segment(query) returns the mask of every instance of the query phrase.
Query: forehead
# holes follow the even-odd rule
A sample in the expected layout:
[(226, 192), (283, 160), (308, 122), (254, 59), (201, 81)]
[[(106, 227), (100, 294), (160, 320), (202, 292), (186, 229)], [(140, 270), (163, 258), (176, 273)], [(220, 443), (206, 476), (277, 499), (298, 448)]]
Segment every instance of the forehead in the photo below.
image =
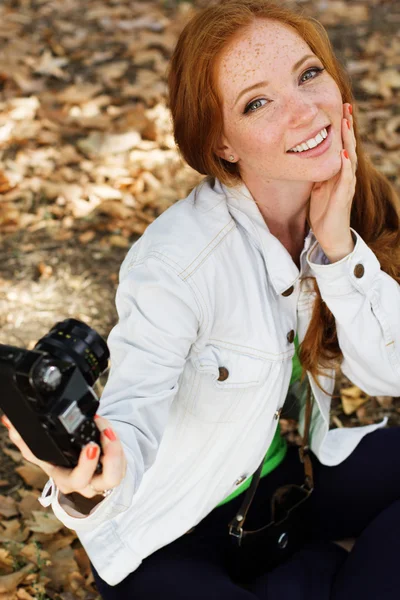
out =
[(264, 19), (257, 19), (254, 23), (238, 32), (229, 42), (222, 52), (216, 65), (217, 80), (231, 83), (230, 87), (236, 83), (247, 83), (250, 77), (266, 76), (265, 69), (268, 68), (268, 73), (279, 72), (286, 67), (290, 70), (292, 66), (303, 54), (312, 53), (303, 38), (291, 27), (275, 21)]

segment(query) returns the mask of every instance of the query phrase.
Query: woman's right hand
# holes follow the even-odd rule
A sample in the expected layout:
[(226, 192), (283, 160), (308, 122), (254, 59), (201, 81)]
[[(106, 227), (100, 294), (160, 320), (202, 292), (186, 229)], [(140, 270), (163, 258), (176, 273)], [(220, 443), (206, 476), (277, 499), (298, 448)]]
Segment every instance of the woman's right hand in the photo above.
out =
[(124, 478), (126, 471), (126, 457), (121, 443), (114, 432), (109, 421), (101, 416), (95, 416), (95, 422), (100, 432), (100, 441), (103, 452), (101, 457), (102, 471), (101, 475), (96, 475), (95, 471), (100, 455), (100, 447), (95, 443), (90, 443), (83, 448), (80, 454), (77, 466), (73, 469), (56, 466), (38, 459), (31, 451), (7, 417), (3, 415), (1, 419), (3, 423), (9, 430), (9, 438), (19, 449), (24, 459), (40, 467), (48, 476), (52, 478), (60, 491), (64, 494), (69, 494), (75, 492), (87, 498), (92, 498), (99, 495), (102, 491), (118, 486)]

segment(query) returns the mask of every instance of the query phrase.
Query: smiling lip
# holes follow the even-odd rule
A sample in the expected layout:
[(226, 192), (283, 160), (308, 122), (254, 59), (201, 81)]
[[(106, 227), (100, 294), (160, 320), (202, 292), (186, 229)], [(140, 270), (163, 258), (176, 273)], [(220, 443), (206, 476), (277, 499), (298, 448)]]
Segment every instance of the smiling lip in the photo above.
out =
[(332, 142), (331, 125), (326, 128), (328, 136), (316, 147), (302, 152), (292, 152), (286, 151), (292, 156), (306, 158), (310, 158), (318, 156), (324, 153), (330, 147)]

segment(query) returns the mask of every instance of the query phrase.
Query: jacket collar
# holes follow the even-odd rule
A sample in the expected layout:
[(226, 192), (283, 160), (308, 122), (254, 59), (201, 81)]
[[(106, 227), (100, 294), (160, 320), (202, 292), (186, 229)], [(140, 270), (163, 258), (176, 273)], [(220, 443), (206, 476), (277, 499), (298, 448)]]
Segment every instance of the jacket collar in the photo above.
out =
[(234, 220), (240, 224), (246, 231), (251, 239), (262, 253), (268, 274), (273, 287), (277, 294), (281, 294), (295, 283), (308, 269), (306, 258), (307, 252), (316, 239), (310, 229), (305, 241), (300, 260), (301, 270), (300, 272), (289, 253), (283, 245), (270, 231), (253, 197), (244, 183), (235, 188), (226, 186), (215, 179), (214, 191), (225, 196), (229, 212)]

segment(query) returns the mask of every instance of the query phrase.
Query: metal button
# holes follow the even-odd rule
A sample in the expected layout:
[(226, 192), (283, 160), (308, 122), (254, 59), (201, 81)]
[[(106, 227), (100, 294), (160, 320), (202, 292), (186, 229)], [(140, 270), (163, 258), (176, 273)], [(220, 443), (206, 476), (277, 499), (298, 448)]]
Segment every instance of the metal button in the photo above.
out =
[(293, 292), (294, 291), (294, 287), (293, 285), (291, 286), (281, 294), (282, 296), (286, 297), (290, 296)]
[(276, 420), (279, 419), (282, 412), (282, 408), (281, 408), (277, 410), (276, 410), (274, 414), (274, 417)]
[(364, 266), (361, 264), (357, 264), (354, 269), (354, 274), (356, 278), (362, 278), (365, 272)]
[(229, 372), (227, 368), (223, 367), (219, 367), (219, 374), (218, 381), (225, 381), (229, 376)]
[(235, 481), (235, 485), (237, 486), (244, 482), (246, 480), (247, 476), (246, 475), (242, 475)]
[(289, 343), (293, 343), (294, 342), (295, 334), (294, 330), (290, 330), (287, 335), (287, 340)]
[(277, 542), (279, 549), (283, 550), (284, 549), (286, 548), (289, 542), (289, 536), (287, 532), (283, 532), (285, 533), (282, 533)]

